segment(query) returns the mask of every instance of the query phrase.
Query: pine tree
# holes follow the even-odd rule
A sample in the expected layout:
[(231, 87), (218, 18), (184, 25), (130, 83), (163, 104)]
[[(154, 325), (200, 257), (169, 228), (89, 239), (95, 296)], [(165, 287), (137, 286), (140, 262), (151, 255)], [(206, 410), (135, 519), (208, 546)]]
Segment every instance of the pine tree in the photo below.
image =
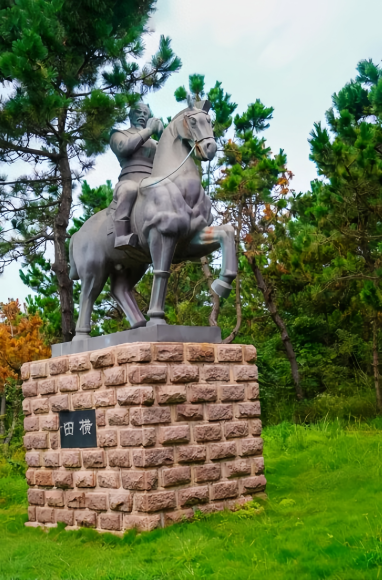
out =
[(10, 189), (3, 186), (0, 191), (0, 253), (3, 265), (22, 256), (29, 261), (42, 254), (48, 242), (53, 242), (55, 255), (52, 269), (58, 282), (63, 340), (71, 340), (74, 333), (73, 284), (69, 278), (66, 244), (73, 197), (73, 182), (91, 168), (95, 156), (106, 150), (111, 126), (126, 119), (128, 108), (146, 92), (160, 88), (171, 73), (179, 69), (182, 63), (173, 53), (168, 38), (161, 37), (159, 50), (141, 70), (134, 59), (142, 55), (144, 47), (142, 39), (147, 21), (155, 5), (155, 0), (85, 0), (80, 2), (71, 0), (4, 0), (0, 2), (0, 80), (9, 92), (0, 107), (0, 160), (9, 165), (21, 159), (34, 166), (33, 174), (9, 183)]

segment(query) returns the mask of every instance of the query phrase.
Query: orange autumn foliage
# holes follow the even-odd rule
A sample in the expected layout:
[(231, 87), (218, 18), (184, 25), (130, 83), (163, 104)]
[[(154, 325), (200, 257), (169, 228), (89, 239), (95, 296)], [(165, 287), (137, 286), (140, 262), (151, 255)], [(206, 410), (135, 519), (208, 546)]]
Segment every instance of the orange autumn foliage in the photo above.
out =
[(17, 299), (6, 304), (0, 302), (0, 391), (2, 391), (5, 383), (8, 378), (18, 379), (21, 366), (26, 362), (50, 357), (51, 353), (51, 349), (44, 344), (40, 335), (40, 328), (42, 324), (41, 318), (37, 315), (23, 315), (20, 311), (20, 305)]

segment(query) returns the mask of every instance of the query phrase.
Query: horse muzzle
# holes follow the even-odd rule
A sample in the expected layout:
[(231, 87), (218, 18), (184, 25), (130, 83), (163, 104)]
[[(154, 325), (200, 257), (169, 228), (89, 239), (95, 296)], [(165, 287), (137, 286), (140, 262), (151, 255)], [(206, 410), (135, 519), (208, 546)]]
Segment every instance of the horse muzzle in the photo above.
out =
[(197, 158), (203, 161), (211, 161), (214, 157), (216, 153), (217, 149), (217, 145), (214, 138), (206, 138), (196, 143), (196, 147), (195, 151)]

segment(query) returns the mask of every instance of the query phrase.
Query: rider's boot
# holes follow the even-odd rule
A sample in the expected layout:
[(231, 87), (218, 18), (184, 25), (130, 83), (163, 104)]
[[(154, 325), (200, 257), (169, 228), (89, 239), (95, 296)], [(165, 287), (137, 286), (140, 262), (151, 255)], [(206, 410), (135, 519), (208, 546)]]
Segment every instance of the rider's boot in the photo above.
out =
[(131, 232), (130, 219), (128, 218), (123, 220), (115, 220), (115, 240), (114, 247), (121, 250), (126, 249), (130, 247), (136, 247), (138, 244), (138, 236), (134, 233)]

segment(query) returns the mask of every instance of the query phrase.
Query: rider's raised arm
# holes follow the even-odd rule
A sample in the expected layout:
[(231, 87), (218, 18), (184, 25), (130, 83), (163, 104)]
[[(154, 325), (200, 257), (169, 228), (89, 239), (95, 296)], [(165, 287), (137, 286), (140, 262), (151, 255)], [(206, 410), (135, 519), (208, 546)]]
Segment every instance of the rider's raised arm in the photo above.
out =
[(135, 153), (152, 135), (152, 128), (146, 128), (136, 133), (129, 133), (128, 137), (125, 132), (116, 131), (111, 135), (110, 144), (112, 151), (119, 157), (128, 157)]

